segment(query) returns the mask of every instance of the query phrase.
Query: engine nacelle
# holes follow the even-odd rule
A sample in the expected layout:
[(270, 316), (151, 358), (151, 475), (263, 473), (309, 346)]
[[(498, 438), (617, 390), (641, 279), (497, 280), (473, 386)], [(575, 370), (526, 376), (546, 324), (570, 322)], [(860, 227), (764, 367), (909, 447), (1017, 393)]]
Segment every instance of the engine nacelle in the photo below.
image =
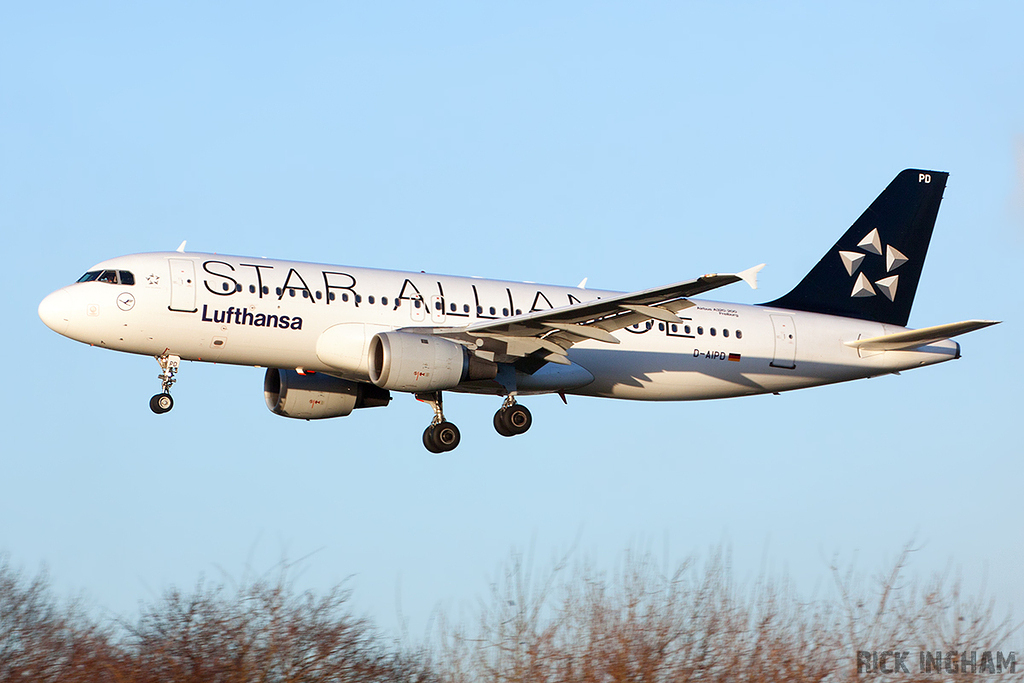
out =
[(494, 379), (497, 374), (497, 364), (478, 358), (461, 345), (432, 335), (424, 335), (407, 332), (384, 332), (374, 335), (370, 343), (369, 354), (369, 373), (371, 381), (379, 388), (391, 390), (413, 392), (439, 391), (453, 388), (465, 381)]
[(318, 419), (347, 416), (356, 408), (386, 406), (391, 400), (390, 392), (370, 384), (353, 382), (320, 373), (300, 374), (294, 370), (285, 370), (270, 368), (266, 373), (264, 387), (265, 398), (268, 408), (277, 415), (301, 419)]

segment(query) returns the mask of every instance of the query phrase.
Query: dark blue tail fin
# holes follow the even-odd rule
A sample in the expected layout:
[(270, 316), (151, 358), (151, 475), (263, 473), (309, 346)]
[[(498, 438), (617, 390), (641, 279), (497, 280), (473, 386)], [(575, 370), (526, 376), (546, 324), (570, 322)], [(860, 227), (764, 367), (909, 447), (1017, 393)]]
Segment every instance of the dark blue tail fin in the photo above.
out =
[(908, 169), (898, 175), (833, 247), (790, 293), (764, 305), (875, 321), (902, 326), (907, 324), (947, 178), (949, 173)]

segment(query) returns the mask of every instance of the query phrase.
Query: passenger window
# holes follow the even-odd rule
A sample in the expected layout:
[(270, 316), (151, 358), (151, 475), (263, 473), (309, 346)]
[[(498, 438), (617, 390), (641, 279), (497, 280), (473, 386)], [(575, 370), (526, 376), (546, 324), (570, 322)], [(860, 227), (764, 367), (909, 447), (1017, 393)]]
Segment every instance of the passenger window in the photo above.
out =
[(295, 289), (293, 288), (289, 288), (289, 294), (291, 297), (295, 297)]
[(322, 294), (318, 289), (315, 294), (317, 300), (319, 300), (322, 298)]
[(344, 302), (348, 302), (349, 298), (349, 295), (346, 293), (342, 293), (342, 301)]
[(421, 300), (419, 299), (415, 299), (414, 301), (414, 305), (417, 309), (421, 308)]
[(450, 306), (450, 308), (451, 312), (455, 312), (457, 310), (457, 306), (455, 303), (451, 303)]
[(729, 330), (727, 329), (723, 329), (723, 335), (724, 337), (728, 337), (729, 335)]
[(490, 315), (495, 315), (495, 309), (494, 307), (490, 307), (489, 309)]
[(467, 314), (470, 312), (470, 308), (468, 304), (464, 304), (463, 307), (464, 313), (468, 313)]
[(691, 333), (691, 329), (689, 325), (685, 325), (684, 328), (684, 332), (685, 334), (689, 334)]
[(502, 310), (503, 312), (503, 316), (506, 316), (506, 318), (509, 314), (509, 312), (507, 308), (503, 308)]
[(252, 294), (256, 293), (256, 290), (255, 285), (251, 285), (250, 284), (249, 289), (250, 294)]
[(436, 310), (440, 311), (442, 307), (441, 302), (439, 301), (435, 301), (434, 305), (435, 309)]
[(356, 294), (355, 297), (355, 302), (356, 304), (360, 304), (362, 301), (362, 299), (361, 295)]
[(665, 331), (665, 324), (663, 323), (658, 323), (659, 331)]
[(96, 280), (100, 275), (101, 271), (91, 271), (86, 273), (76, 282), (80, 283), (92, 281)]
[(236, 287), (235, 291), (238, 292), (242, 292), (242, 286), (240, 283), (236, 283)]
[(522, 313), (521, 309), (516, 309), (515, 313), (518, 317), (518, 315), (522, 315)]
[(381, 305), (382, 305), (386, 306), (388, 302), (387, 297), (382, 297), (381, 300)]
[(737, 339), (742, 339), (742, 332), (739, 330), (737, 330), (735, 335)]
[(303, 298), (309, 298), (309, 294), (308, 290), (303, 289)]
[(336, 294), (333, 292), (329, 292), (328, 295), (328, 300), (333, 302), (336, 298)]
[[(369, 295), (367, 299), (368, 303), (369, 304), (373, 305), (375, 301), (373, 295)], [(357, 303), (358, 301), (358, 296), (357, 298)]]
[(716, 336), (716, 329), (714, 328), (710, 328), (710, 335), (712, 336)]
[(134, 277), (132, 273), (128, 271), (119, 271), (118, 273), (121, 285), (133, 286), (135, 283)]
[(703, 328), (702, 326), (698, 326), (697, 329), (697, 334), (699, 335), (703, 335)]
[(676, 324), (672, 324), (671, 327), (671, 331), (674, 333), (676, 333), (678, 329), (678, 327)]

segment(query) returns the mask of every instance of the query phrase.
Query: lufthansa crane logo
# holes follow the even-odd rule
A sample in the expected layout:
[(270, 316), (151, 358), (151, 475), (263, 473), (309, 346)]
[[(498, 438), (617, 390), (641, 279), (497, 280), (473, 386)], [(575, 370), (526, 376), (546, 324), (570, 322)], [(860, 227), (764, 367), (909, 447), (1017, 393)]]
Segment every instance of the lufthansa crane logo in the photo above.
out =
[(838, 252), (847, 272), (851, 277), (857, 276), (851, 294), (852, 298), (872, 297), (876, 295), (879, 291), (891, 301), (895, 300), (900, 275), (889, 275), (872, 283), (864, 273), (858, 271), (863, 260), (869, 255), (884, 256), (886, 261), (886, 274), (891, 273), (910, 260), (903, 253), (891, 245), (885, 245), (884, 250), (876, 227), (870, 231), (857, 245), (864, 252), (842, 251)]
[(117, 298), (117, 306), (123, 311), (129, 311), (135, 306), (135, 297), (130, 293), (121, 293)]

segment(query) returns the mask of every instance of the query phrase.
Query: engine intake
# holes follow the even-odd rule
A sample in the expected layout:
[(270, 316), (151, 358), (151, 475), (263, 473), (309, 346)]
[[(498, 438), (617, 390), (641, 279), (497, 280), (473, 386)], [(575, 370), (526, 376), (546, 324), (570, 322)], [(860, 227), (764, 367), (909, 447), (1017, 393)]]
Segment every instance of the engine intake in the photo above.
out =
[(462, 345), (435, 336), (403, 332), (386, 332), (375, 334), (370, 343), (369, 356), (369, 373), (371, 381), (381, 389), (411, 392), (439, 391), (453, 388), (465, 381), (486, 380), (496, 378), (498, 369), (495, 363), (478, 358)]
[(355, 409), (388, 405), (391, 399), (390, 392), (370, 384), (353, 382), (320, 373), (300, 374), (294, 370), (270, 368), (266, 372), (264, 386), (265, 399), (268, 407), (273, 413), (286, 417), (311, 420), (347, 416)]

